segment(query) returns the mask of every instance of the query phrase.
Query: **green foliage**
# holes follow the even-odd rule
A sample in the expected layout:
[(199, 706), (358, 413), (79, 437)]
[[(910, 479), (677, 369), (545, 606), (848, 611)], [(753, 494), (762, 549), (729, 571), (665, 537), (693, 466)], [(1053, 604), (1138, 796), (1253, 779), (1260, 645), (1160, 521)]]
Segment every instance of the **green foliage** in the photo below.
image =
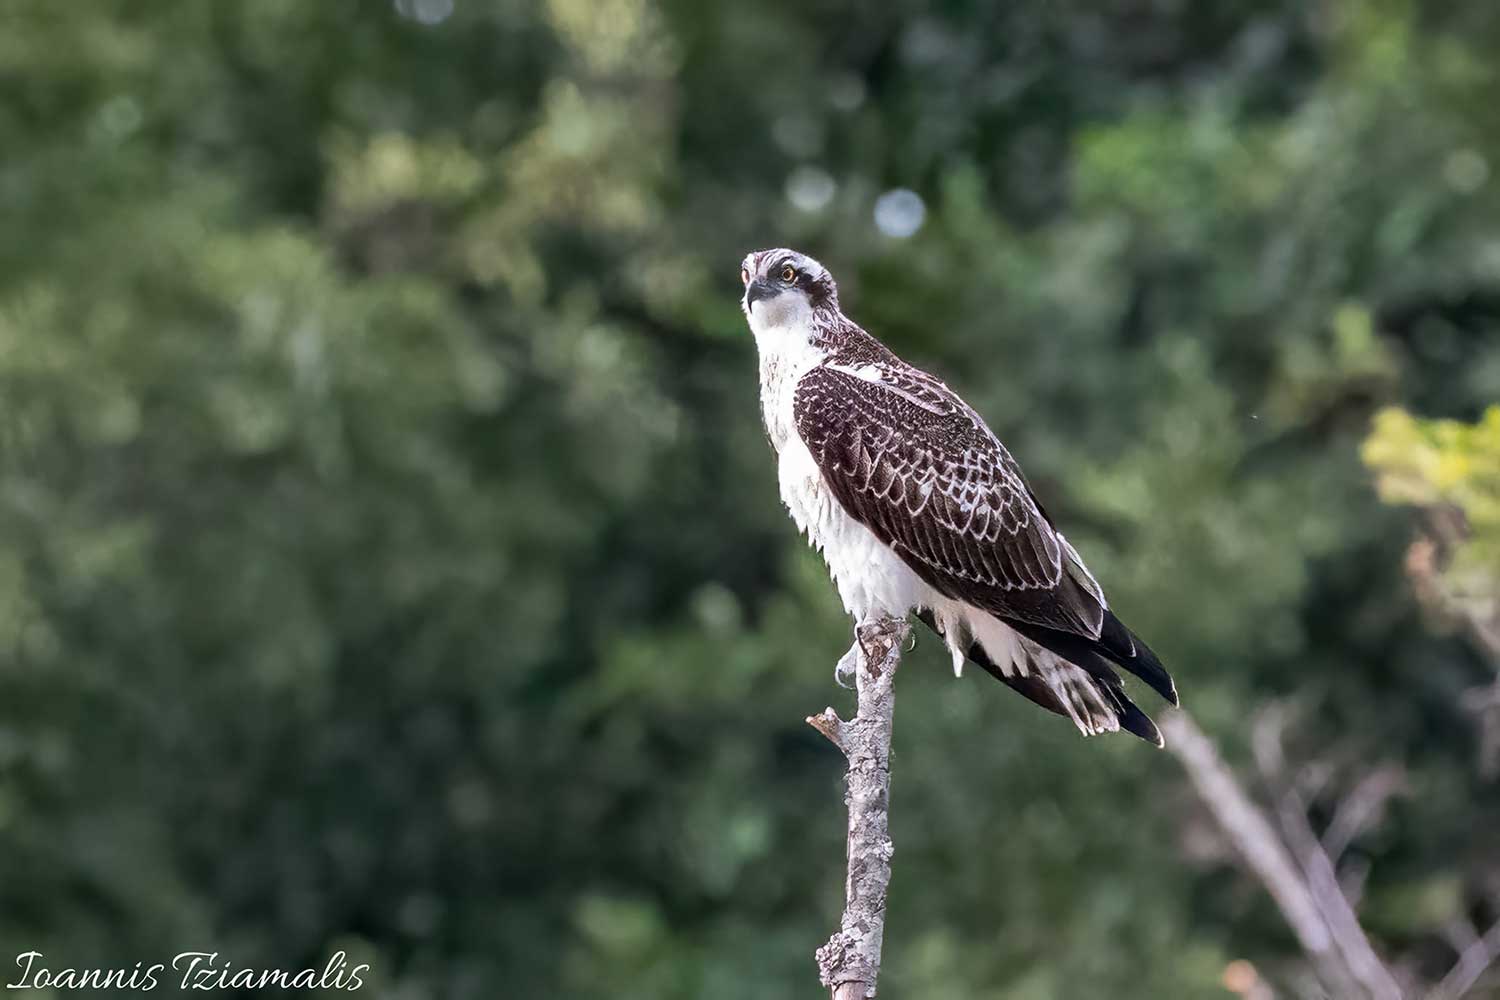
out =
[(1453, 556), (1449, 575), (1468, 582), (1462, 590), (1481, 589), (1500, 597), (1500, 496), (1500, 406), (1490, 406), (1476, 424), (1452, 420), (1419, 420), (1399, 408), (1386, 409), (1376, 415), (1373, 431), (1361, 450), (1365, 462), (1378, 473), (1380, 496), (1388, 502), (1428, 508), (1451, 505), (1462, 513), (1466, 531)]
[[(691, 4), (677, 0), (241, 3), (10, 0), (0, 32), (0, 401), (0, 957), (33, 948), (84, 966), (218, 948), (241, 966), (317, 966), (337, 947), (368, 957), (380, 996), (753, 998), (814, 993), (812, 950), (831, 930), (841, 890), (840, 762), (800, 720), (841, 696), (829, 676), (849, 634), (824, 570), (783, 517), (756, 411), (754, 352), (736, 305), (738, 260), (749, 248), (793, 244), (831, 265), (850, 313), (909, 357), (941, 372), (989, 417), (1129, 620), (1172, 665), (1187, 705), (1239, 755), (1248, 704), (1297, 691), (1322, 698), (1319, 734), (1356, 756), (1402, 759), (1420, 791), (1361, 851), (1384, 946), (1444, 966), (1443, 928), (1491, 867), (1500, 796), (1468, 775), (1474, 742), (1454, 713), (1454, 693), (1485, 675), (1469, 652), (1424, 632), (1401, 574), (1403, 515), (1380, 505), (1358, 451), (1371, 412), (1382, 403), (1471, 422), (1500, 395), (1500, 271), (1493, 15), (1400, 2), (1189, 4)], [(979, 675), (954, 680), (935, 642), (908, 659), (897, 716), (893, 819), (897, 851), (884, 979), (892, 996), (1213, 998), (1234, 957), (1274, 970), (1296, 952), (1269, 903), (1225, 863), (1170, 758), (1125, 740), (1085, 740)], [(1474, 430), (1382, 421), (1366, 455), (1388, 476), (1464, 454), (1475, 496), (1494, 409)], [(928, 216), (910, 240), (883, 236), (871, 218), (873, 199), (894, 186), (920, 193)]]

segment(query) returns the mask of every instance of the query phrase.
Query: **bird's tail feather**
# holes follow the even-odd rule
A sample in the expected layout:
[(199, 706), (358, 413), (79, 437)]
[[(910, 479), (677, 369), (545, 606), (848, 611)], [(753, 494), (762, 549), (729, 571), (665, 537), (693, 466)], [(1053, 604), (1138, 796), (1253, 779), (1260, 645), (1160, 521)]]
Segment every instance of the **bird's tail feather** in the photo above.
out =
[(1175, 706), (1180, 704), (1174, 681), (1154, 652), (1111, 611), (1105, 610), (1100, 641), (1106, 655), (1126, 670), (1134, 674), (1159, 693), (1162, 697)]
[[(995, 678), (1028, 699), (1051, 712), (1070, 719), (1086, 735), (1124, 730), (1159, 747), (1165, 744), (1153, 721), (1128, 698), (1120, 678), (1103, 658), (1085, 651), (1086, 665), (1074, 663), (1040, 646), (1035, 646), (1027, 673), (1003, 671), (979, 642), (975, 640), (968, 643), (967, 657)], [(918, 612), (919, 619), (940, 636), (944, 635), (932, 611), (924, 609)]]

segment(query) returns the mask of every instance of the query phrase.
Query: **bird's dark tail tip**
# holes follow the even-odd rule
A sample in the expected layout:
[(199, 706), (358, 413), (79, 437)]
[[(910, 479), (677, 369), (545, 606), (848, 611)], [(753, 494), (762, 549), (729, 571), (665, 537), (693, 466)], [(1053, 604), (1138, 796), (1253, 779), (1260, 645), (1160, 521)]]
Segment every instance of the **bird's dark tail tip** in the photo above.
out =
[(1105, 654), (1122, 668), (1137, 676), (1173, 706), (1180, 706), (1180, 700), (1173, 680), (1153, 650), (1110, 611), (1105, 610), (1100, 643)]
[(1115, 700), (1117, 718), (1121, 728), (1154, 745), (1158, 748), (1165, 748), (1165, 740), (1154, 721), (1141, 710), (1121, 691), (1117, 691)]
[[(1087, 650), (1079, 650), (1080, 664), (1058, 657), (1058, 663), (1067, 675), (1050, 683), (1037, 670), (1026, 674), (1003, 672), (978, 641), (969, 644), (967, 658), (1005, 685), (1050, 712), (1070, 719), (1086, 734), (1123, 730), (1159, 748), (1165, 745), (1164, 738), (1152, 720), (1130, 700), (1119, 677), (1104, 658)], [(918, 618), (938, 635), (943, 635), (931, 611), (924, 609), (918, 612)]]

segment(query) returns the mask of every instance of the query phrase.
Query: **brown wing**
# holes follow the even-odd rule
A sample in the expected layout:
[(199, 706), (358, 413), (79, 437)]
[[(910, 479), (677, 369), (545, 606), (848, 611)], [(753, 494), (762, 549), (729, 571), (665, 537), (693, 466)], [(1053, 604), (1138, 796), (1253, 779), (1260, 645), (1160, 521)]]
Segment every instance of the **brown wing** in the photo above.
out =
[(1015, 461), (974, 411), (940, 381), (901, 363), (835, 363), (812, 369), (799, 383), (793, 401), (797, 429), (843, 508), (895, 550), (929, 584), (948, 597), (960, 599), (1006, 619), (1097, 640), (1108, 612), (1102, 593), (1067, 542), (1053, 529), (1029, 490)]

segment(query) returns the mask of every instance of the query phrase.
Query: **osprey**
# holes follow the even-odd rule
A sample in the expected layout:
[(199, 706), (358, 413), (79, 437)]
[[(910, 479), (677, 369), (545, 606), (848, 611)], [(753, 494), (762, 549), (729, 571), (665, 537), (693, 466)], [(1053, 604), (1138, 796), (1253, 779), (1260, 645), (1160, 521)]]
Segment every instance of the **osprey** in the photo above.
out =
[[(1018, 465), (981, 417), (942, 381), (902, 360), (840, 311), (835, 280), (819, 262), (789, 249), (751, 252), (742, 263), (743, 309), (759, 350), (762, 420), (778, 459), (780, 495), (796, 524), (826, 559), (844, 606), (858, 623), (913, 612), (947, 644), (957, 675), (967, 659), (1043, 708), (1067, 717), (1086, 735), (1124, 729), (1161, 747), (1158, 727), (1127, 697), (1116, 665), (1138, 676), (1172, 704), (1178, 704), (1174, 683), (1155, 654), (1114, 615), (1099, 584), (1031, 491)], [(857, 644), (838, 663), (835, 678), (846, 685), (856, 664)]]

